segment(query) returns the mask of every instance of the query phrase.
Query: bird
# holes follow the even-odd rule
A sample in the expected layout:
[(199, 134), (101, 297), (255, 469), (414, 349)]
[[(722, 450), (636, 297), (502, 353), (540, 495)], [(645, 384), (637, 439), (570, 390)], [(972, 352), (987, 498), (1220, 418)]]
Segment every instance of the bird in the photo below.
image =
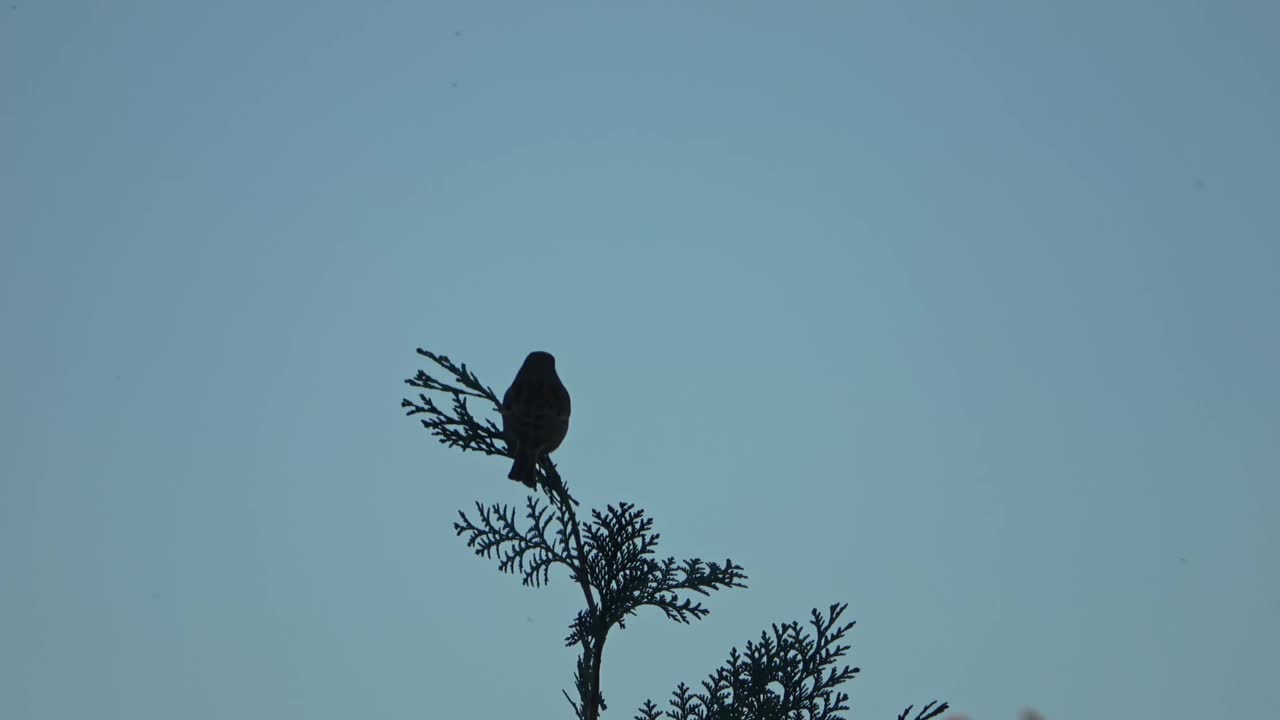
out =
[(504, 394), (500, 408), (503, 421), (503, 429), (513, 460), (507, 479), (521, 482), (532, 489), (537, 486), (535, 475), (537, 464), (542, 458), (558, 448), (567, 434), (571, 407), (570, 395), (556, 372), (555, 359), (551, 354), (543, 351), (535, 351), (528, 354), (511, 385)]

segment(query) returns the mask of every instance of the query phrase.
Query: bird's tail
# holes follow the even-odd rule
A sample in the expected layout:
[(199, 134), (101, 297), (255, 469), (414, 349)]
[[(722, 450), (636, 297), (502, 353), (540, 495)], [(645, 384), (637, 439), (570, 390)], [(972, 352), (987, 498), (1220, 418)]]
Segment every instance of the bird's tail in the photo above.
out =
[(509, 480), (519, 481), (531, 488), (536, 487), (535, 473), (536, 469), (536, 456), (532, 453), (521, 449), (517, 449), (511, 469), (508, 475)]

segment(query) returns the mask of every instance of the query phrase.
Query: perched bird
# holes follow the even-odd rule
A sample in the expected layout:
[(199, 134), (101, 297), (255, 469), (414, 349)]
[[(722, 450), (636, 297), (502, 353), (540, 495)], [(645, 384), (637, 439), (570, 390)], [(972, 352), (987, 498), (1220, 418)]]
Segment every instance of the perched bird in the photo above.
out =
[(560, 446), (567, 433), (570, 414), (570, 395), (556, 372), (554, 356), (546, 352), (536, 351), (528, 355), (510, 387), (504, 395), (500, 409), (503, 421), (503, 430), (514, 459), (508, 478), (521, 482), (532, 488), (536, 487), (535, 472), (540, 459)]

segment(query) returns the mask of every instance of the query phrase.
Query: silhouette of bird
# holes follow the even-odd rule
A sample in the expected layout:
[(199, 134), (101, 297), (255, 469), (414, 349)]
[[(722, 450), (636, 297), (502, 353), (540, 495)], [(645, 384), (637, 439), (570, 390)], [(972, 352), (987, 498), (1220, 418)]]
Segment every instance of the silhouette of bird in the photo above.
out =
[(510, 387), (504, 395), (500, 409), (503, 421), (503, 430), (513, 457), (513, 464), (507, 478), (523, 483), (530, 488), (536, 487), (535, 473), (538, 461), (559, 447), (567, 433), (571, 408), (570, 395), (556, 372), (554, 356), (546, 352), (536, 351), (528, 355)]

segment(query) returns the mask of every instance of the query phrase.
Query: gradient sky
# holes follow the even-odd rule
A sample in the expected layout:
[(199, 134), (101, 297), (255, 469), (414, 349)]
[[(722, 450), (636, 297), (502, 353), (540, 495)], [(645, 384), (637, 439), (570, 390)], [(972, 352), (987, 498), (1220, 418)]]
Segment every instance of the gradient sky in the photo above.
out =
[(574, 423), (557, 461), (585, 506), (634, 501), (654, 515), (667, 554), (739, 561), (751, 587), (713, 595), (707, 621), (685, 628), (649, 612), (610, 638), (603, 677), (609, 720), (703, 676), (768, 624), (848, 601), (854, 664), (851, 718), (889, 720), (905, 705), (940, 697), (977, 720), (1011, 720), (1020, 706), (1037, 706), (1049, 719), (1269, 717), (1280, 635), (1280, 322), (1280, 3), (1199, 0), (1079, 2), (243, 2), (15, 0), (0, 7), (0, 716), (8, 720), (154, 720), (567, 717), (574, 653), (560, 642), (582, 598), (563, 576), (547, 590), (526, 589), (452, 536), (452, 519), (476, 500), (522, 503), (502, 460), (443, 449), (397, 407), (424, 346), (463, 361), (501, 392), (529, 349), (552, 350), (574, 399)]

